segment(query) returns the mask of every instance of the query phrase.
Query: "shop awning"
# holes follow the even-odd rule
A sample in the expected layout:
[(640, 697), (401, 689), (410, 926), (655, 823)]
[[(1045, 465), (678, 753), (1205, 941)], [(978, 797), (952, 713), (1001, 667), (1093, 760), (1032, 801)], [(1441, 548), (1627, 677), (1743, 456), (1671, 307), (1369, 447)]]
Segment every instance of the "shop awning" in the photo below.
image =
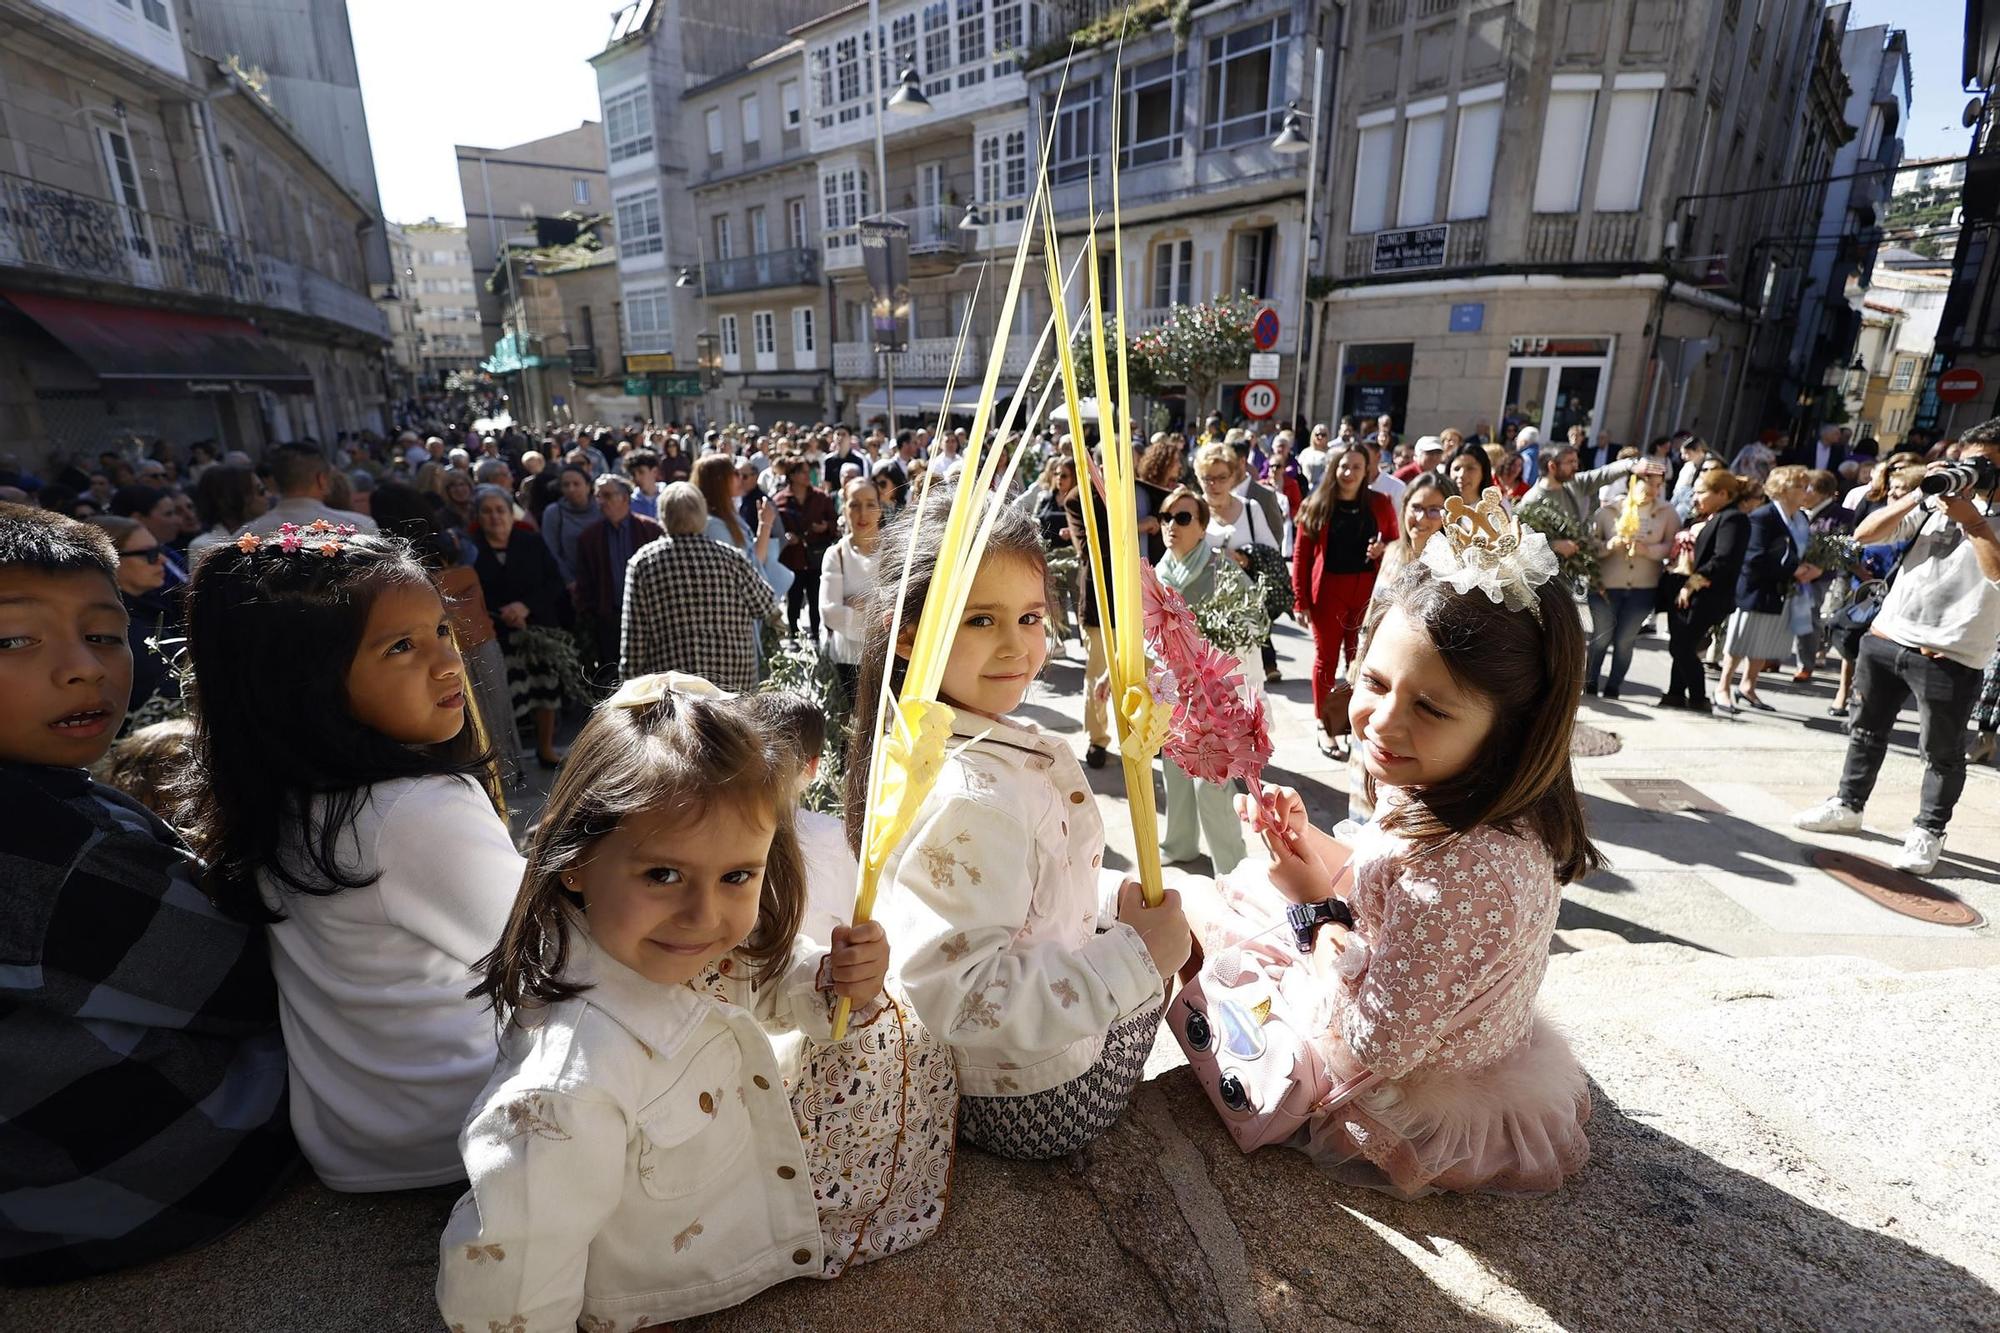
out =
[(0, 290), (1, 295), (86, 364), (107, 387), (115, 385), (217, 392), (241, 386), (281, 393), (310, 393), (314, 386), (309, 372), (251, 324), (237, 318), (121, 305), (89, 300)]
[[(896, 409), (899, 416), (915, 413), (934, 414), (947, 411), (957, 414), (971, 415), (976, 412), (981, 388), (977, 383), (970, 385), (961, 384), (953, 391), (950, 408), (946, 407), (945, 389), (944, 385), (898, 385), (896, 392)], [(863, 397), (856, 406), (862, 420), (867, 420), (871, 415), (887, 413), (886, 390), (876, 390)], [(996, 400), (996, 423), (1014, 386), (1004, 385)]]

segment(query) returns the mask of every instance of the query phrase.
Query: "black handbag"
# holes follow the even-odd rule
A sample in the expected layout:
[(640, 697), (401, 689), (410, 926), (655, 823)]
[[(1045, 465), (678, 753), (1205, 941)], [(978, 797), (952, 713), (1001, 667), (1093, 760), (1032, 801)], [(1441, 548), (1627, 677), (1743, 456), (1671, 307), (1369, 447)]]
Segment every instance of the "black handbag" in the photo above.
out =
[(1295, 599), (1290, 569), (1277, 547), (1261, 543), (1253, 543), (1242, 549), (1249, 563), (1247, 571), (1252, 580), (1258, 584), (1266, 613), (1274, 623), (1283, 615), (1293, 611)]

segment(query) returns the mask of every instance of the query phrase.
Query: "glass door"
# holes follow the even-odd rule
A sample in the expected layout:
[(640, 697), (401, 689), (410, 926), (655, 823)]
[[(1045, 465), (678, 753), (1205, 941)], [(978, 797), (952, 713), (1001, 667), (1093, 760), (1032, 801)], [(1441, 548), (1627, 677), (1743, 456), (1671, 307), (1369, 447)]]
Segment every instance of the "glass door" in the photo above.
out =
[(1522, 427), (1535, 426), (1544, 443), (1567, 442), (1571, 427), (1580, 425), (1587, 431), (1586, 453), (1598, 445), (1608, 380), (1609, 355), (1581, 357), (1549, 356), (1512, 357), (1509, 362), (1502, 408), (1496, 426), (1500, 442), (1510, 445)]

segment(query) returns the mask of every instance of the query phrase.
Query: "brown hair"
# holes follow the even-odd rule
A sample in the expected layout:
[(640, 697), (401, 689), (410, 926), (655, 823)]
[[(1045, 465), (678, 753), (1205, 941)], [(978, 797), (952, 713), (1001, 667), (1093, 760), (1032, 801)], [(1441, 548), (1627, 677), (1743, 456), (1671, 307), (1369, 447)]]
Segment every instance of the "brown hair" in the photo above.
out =
[(758, 707), (746, 699), (699, 697), (670, 692), (641, 708), (600, 704), (576, 740), (549, 796), (532, 840), (519, 892), (500, 941), (476, 966), (484, 978), (469, 994), (487, 999), (504, 1027), (522, 1007), (560, 1002), (583, 990), (565, 978), (572, 929), (582, 928), (582, 898), (563, 886), (563, 876), (589, 860), (597, 843), (633, 812), (665, 806), (697, 817), (719, 803), (776, 823), (754, 932), (736, 951), (753, 964), (753, 980), (776, 977), (788, 967), (806, 900), (806, 882), (793, 822), (798, 766), (788, 742), (760, 735)]
[(1733, 504), (1740, 499), (1746, 479), (1724, 470), (1717, 469), (1704, 472), (1698, 474), (1693, 488), (1696, 493), (1706, 490), (1721, 492), (1726, 503)]
[(728, 454), (712, 453), (699, 458), (692, 467), (691, 481), (702, 494), (710, 515), (721, 518), (734, 543), (740, 547), (745, 543), (745, 536), (737, 511), (733, 489), (736, 476), (736, 460)]
[(1301, 506), (1296, 523), (1301, 532), (1315, 535), (1324, 532), (1338, 498), (1338, 484), (1336, 476), (1340, 462), (1349, 454), (1360, 454), (1364, 463), (1363, 479), (1355, 498), (1366, 503), (1370, 492), (1367, 480), (1367, 467), (1373, 462), (1370, 450), (1363, 444), (1355, 443), (1344, 446), (1329, 460), (1322, 473), (1319, 484)]
[(115, 742), (93, 771), (94, 777), (144, 805), (168, 823), (178, 826), (188, 823), (185, 800), (171, 789), (193, 761), (194, 722), (185, 716), (156, 723), (138, 729)]
[(1604, 858), (1590, 840), (1584, 811), (1573, 778), (1570, 745), (1585, 663), (1585, 641), (1575, 606), (1556, 579), (1536, 589), (1536, 614), (1508, 609), (1477, 592), (1458, 593), (1419, 562), (1407, 565), (1370, 608), (1365, 628), (1370, 640), (1386, 615), (1397, 609), (1422, 630), (1442, 658), (1455, 683), (1489, 702), (1495, 715), (1490, 730), (1465, 771), (1441, 783), (1409, 789), (1410, 801), (1383, 816), (1381, 826), (1408, 839), (1417, 851), (1446, 848), (1473, 828), (1491, 825), (1538, 839), (1552, 860), (1558, 883), (1570, 883), (1604, 866)]
[(1171, 511), (1181, 500), (1191, 500), (1196, 507), (1197, 521), (1205, 528), (1210, 520), (1211, 510), (1203, 495), (1197, 490), (1183, 484), (1175, 487), (1164, 499), (1159, 506), (1159, 514), (1164, 515)]
[(1163, 436), (1149, 445), (1137, 462), (1136, 473), (1139, 480), (1164, 489), (1182, 485), (1186, 472), (1184, 454), (1181, 446), (1173, 437)]
[[(875, 744), (876, 705), (883, 688), (901, 691), (904, 662), (890, 642), (890, 627), (901, 595), (898, 636), (906, 642), (914, 635), (933, 582), (953, 498), (940, 488), (921, 505), (913, 501), (882, 534), (874, 585), (860, 612), (868, 633), (862, 655), (845, 776), (845, 821), (849, 847), (858, 855), (866, 812), (869, 775)], [(982, 502), (997, 509), (982, 561), (1017, 560), (1033, 565), (1046, 576), (1046, 557), (1034, 518), (990, 494)], [(982, 511), (973, 518), (975, 527), (987, 517)], [(902, 587), (906, 566), (909, 572), (907, 590)]]

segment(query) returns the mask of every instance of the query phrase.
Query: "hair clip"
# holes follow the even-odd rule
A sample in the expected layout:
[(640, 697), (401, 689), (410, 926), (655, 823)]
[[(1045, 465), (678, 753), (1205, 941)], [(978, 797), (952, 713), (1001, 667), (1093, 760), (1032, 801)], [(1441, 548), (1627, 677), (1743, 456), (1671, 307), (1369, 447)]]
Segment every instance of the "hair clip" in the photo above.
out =
[(613, 708), (632, 710), (655, 706), (672, 694), (685, 697), (729, 700), (737, 696), (698, 676), (671, 671), (640, 676), (625, 682), (606, 702)]
[(1446, 500), (1444, 526), (1428, 540), (1421, 561), (1435, 576), (1461, 593), (1478, 590), (1495, 603), (1530, 612), (1540, 622), (1541, 614), (1536, 589), (1558, 573), (1560, 565), (1543, 533), (1523, 528), (1517, 517), (1508, 513), (1500, 490), (1488, 487), (1475, 505), (1453, 495)]

